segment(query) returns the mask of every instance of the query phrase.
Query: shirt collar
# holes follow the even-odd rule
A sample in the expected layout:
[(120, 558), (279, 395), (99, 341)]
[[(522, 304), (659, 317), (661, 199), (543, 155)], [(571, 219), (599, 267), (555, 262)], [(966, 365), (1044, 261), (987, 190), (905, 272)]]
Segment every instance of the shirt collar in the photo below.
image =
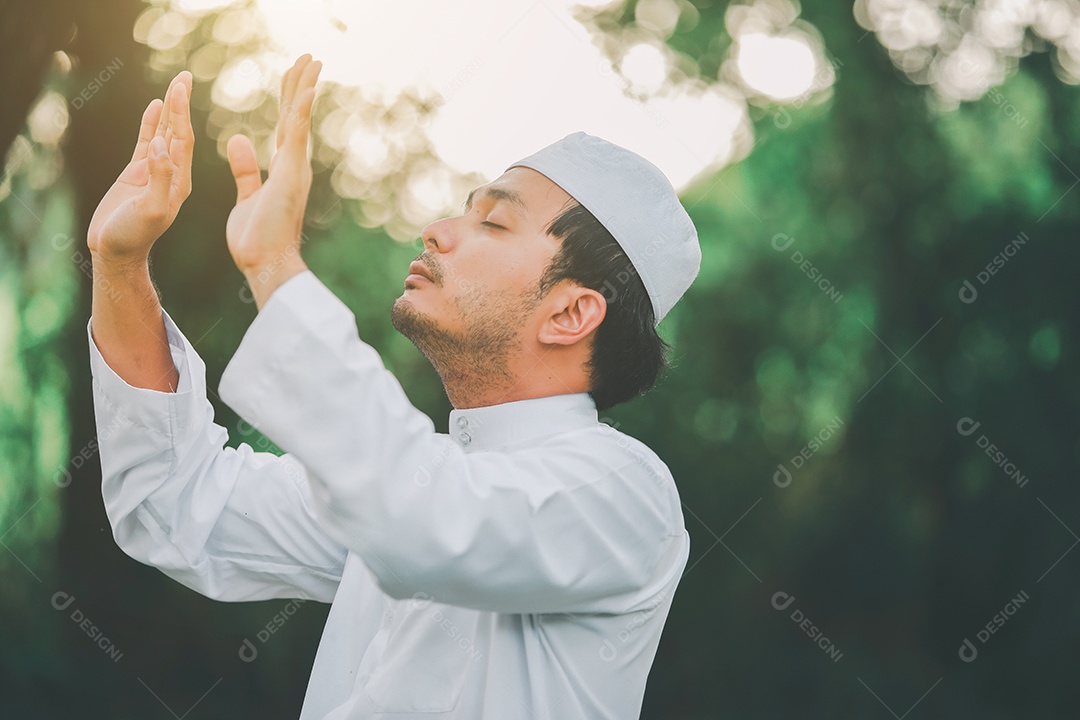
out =
[(451, 410), (449, 417), (449, 433), (466, 452), (501, 449), (511, 445), (570, 430), (592, 426), (598, 424), (598, 414), (594, 401), (588, 392), (532, 398), (476, 408)]

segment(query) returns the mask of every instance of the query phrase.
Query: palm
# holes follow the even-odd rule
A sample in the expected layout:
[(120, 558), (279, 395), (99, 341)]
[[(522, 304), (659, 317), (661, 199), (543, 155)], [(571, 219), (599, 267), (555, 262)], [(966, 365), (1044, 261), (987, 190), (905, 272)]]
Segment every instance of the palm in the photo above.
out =
[(147, 159), (143, 159), (129, 163), (99, 203), (89, 225), (88, 242), (91, 250), (100, 250), (102, 237), (108, 237), (118, 252), (132, 252), (138, 245), (140, 223), (138, 209), (140, 197), (145, 194), (149, 179), (149, 169)]
[[(296, 242), (290, 242), (299, 238), (303, 207), (305, 203), (310, 180), (301, 169), (298, 179), (294, 176), (286, 179), (283, 174), (274, 172), (277, 156), (271, 164), (266, 182), (244, 198), (239, 199), (229, 216), (226, 227), (227, 244), (234, 258), (245, 264), (251, 264), (252, 259), (282, 259), (275, 256), (295, 251)], [(298, 189), (302, 194), (298, 214)], [(289, 241), (282, 243), (282, 236), (287, 236)]]
[(261, 193), (261, 189), (242, 200), (238, 201), (228, 216), (226, 227), (226, 237), (228, 246), (234, 257), (242, 253), (245, 237), (247, 233), (253, 211), (257, 201)]
[[(193, 143), (187, 99), (189, 93), (190, 75), (185, 72), (178, 75), (170, 85), (165, 102), (153, 100), (144, 112), (138, 141), (131, 159), (99, 203), (90, 222), (87, 238), (88, 248), (98, 256), (116, 258), (136, 258), (146, 254), (153, 243), (175, 218), (181, 205), (190, 192), (190, 174)], [(160, 136), (166, 144), (167, 156), (158, 160), (162, 176), (152, 183), (150, 157), (151, 141)], [(184, 92), (173, 91), (178, 84), (183, 86)]]
[(230, 165), (237, 183), (237, 202), (228, 219), (226, 227), (227, 244), (237, 266), (245, 272), (253, 268), (275, 267), (290, 261), (298, 261), (303, 214), (312, 179), (312, 171), (306, 155), (314, 88), (322, 63), (310, 62), (310, 56), (303, 56), (284, 77), (275, 155), (270, 166), (267, 179), (263, 182), (254, 147), (248, 138), (238, 135), (230, 139), (227, 149)]

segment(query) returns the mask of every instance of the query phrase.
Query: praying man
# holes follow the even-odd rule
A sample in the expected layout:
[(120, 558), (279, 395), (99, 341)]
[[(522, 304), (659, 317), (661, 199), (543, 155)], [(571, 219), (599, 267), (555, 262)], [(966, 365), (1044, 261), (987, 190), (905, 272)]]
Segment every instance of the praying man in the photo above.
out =
[(576, 132), (508, 166), (504, 174), (469, 193), (463, 214), (434, 221), (422, 229), (423, 252), (411, 263), (389, 319), (435, 367), (452, 406), (447, 434), (413, 406), (374, 348), (359, 338), (354, 314), (307, 268), (301, 255), (301, 229), (311, 182), (309, 130), (320, 63), (305, 54), (283, 76), (275, 154), (264, 181), (252, 142), (240, 134), (226, 144), (238, 196), (224, 231), (230, 254), (247, 281), (258, 312), (220, 378), (220, 399), (285, 453), (258, 452), (245, 442), (232, 449), (207, 397), (204, 362), (161, 304), (148, 267), (148, 254), (190, 193), (194, 135), (190, 118), (191, 74), (182, 71), (146, 109), (132, 158), (96, 210), (88, 231), (94, 282), (88, 337), (105, 506), (115, 540), (125, 553), (206, 597), (227, 602), (292, 598), (332, 603), (300, 711), (302, 719), (619, 719), (638, 718), (648, 674), (690, 549), (679, 496), (668, 466), (647, 445), (599, 420), (598, 413), (648, 392), (668, 363), (657, 325), (695, 280), (702, 259), (696, 229), (665, 175), (641, 156), (593, 135)]

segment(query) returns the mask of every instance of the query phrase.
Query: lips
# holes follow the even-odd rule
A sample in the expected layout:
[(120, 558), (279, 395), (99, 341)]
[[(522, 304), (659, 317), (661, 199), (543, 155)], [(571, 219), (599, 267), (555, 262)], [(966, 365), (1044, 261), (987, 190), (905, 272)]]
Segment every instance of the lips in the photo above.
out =
[(431, 274), (424, 264), (418, 261), (413, 261), (409, 267), (409, 273), (419, 275), (433, 282)]
[(430, 280), (433, 280), (430, 272), (424, 264), (419, 261), (415, 261), (410, 264), (409, 269), (410, 273), (413, 274), (420, 275)]

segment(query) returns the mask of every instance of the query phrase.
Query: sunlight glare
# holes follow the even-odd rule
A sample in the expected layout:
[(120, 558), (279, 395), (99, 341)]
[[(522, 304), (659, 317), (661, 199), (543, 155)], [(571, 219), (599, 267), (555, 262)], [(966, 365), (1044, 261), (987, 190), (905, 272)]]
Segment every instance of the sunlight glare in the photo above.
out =
[(770, 36), (756, 32), (749, 32), (738, 37), (739, 47), (737, 57), (738, 70), (745, 83), (755, 91), (777, 100), (792, 99), (802, 95), (812, 88), (815, 76), (815, 59), (812, 49), (806, 41), (796, 35), (782, 36)]
[[(456, 171), (496, 178), (508, 164), (574, 131), (581, 130), (623, 144), (655, 162), (679, 188), (726, 156), (733, 138), (716, 136), (741, 125), (742, 108), (693, 91), (660, 92), (666, 73), (665, 55), (653, 45), (637, 44), (622, 58), (627, 79), (601, 71), (604, 57), (584, 27), (571, 14), (578, 2), (557, 0), (540, 3), (479, 0), (468, 5), (414, 0), (376, 4), (351, 0), (332, 0), (316, 5), (280, 0), (258, 0), (257, 5), (282, 61), (310, 51), (325, 64), (320, 78), (391, 98), (410, 87), (434, 96), (439, 109), (427, 130), (438, 156)], [(355, 165), (366, 166), (375, 159), (369, 138), (347, 138), (348, 148), (366, 156)], [(232, 105), (246, 97), (251, 87), (233, 76), (222, 91)], [(647, 101), (627, 96), (627, 82), (636, 93), (660, 93)], [(679, 137), (675, 128), (693, 129), (697, 136)]]

